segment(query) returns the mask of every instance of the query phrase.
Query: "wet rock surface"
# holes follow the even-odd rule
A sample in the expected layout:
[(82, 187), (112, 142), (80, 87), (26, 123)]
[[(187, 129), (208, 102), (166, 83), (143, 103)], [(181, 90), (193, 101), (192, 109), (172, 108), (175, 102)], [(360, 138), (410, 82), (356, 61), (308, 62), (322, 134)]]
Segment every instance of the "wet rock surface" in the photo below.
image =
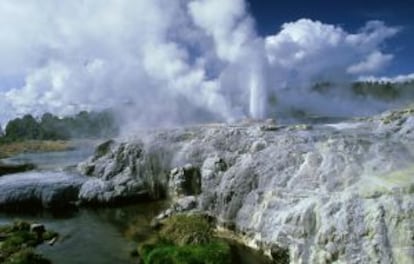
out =
[(30, 163), (24, 164), (5, 164), (0, 161), (0, 176), (16, 173), (28, 171), (35, 169), (35, 165)]
[(31, 172), (27, 173), (14, 174), (0, 177), (0, 209), (15, 209), (22, 210), (26, 208), (32, 209), (36, 207), (53, 208), (57, 208), (69, 206), (78, 200), (78, 194), (81, 186), (87, 178), (61, 172)]
[[(195, 210), (207, 213), (215, 217), (220, 225), (233, 230), (251, 247), (260, 248), (275, 258), (287, 258), (294, 263), (412, 263), (414, 257), (414, 111), (402, 110), (387, 113), (374, 117), (333, 124), (316, 124), (311, 126), (281, 126), (276, 129), (263, 129), (263, 124), (211, 125), (137, 133), (134, 138), (120, 139), (109, 144), (99, 156), (93, 157), (79, 166), (79, 170), (94, 177), (92, 186), (104, 194), (99, 200), (106, 201), (105, 194), (114, 197), (124, 192), (125, 197), (144, 191), (154, 199), (170, 195), (174, 196), (175, 205), (168, 211), (169, 215), (175, 210)], [(187, 192), (185, 186), (192, 186), (194, 177), (185, 177), (185, 167), (199, 172), (200, 180), (199, 190)], [(188, 194), (192, 197), (183, 200)]]

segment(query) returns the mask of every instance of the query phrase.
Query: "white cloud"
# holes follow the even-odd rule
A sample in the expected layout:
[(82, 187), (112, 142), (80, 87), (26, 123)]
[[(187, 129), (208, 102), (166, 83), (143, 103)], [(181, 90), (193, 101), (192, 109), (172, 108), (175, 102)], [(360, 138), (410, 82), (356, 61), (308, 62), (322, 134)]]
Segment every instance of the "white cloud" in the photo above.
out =
[[(172, 111), (189, 111), (193, 108), (204, 108), (206, 112), (212, 112), (220, 119), (232, 118), (233, 113), (222, 97), (217, 75), (214, 80), (208, 80), (205, 67), (190, 50), (200, 51), (199, 57), (207, 58), (205, 63), (215, 64), (208, 60), (218, 61), (219, 59), (207, 57), (213, 47), (204, 47), (210, 38), (204, 32), (195, 26), (186, 8), (187, 1), (169, 1), (165, 0), (147, 1), (85, 1), (77, 0), (64, 2), (48, 0), (39, 3), (32, 1), (1, 1), (0, 6), (0, 32), (5, 33), (7, 41), (0, 43), (0, 56), (5, 59), (0, 62), (0, 71), (1, 75), (16, 74), (25, 81), (24, 87), (16, 87), (2, 96), (16, 113), (26, 112), (39, 113), (46, 111), (62, 114), (84, 108), (88, 109), (118, 106), (123, 102), (132, 100), (137, 107), (130, 111), (143, 112), (141, 116), (150, 115), (159, 123), (166, 121), (171, 117), (171, 122), (180, 122)], [(177, 98), (185, 97), (188, 105), (179, 106)], [(12, 117), (12, 113), (3, 115), (3, 119)], [(142, 123), (149, 122), (148, 118), (143, 117)]]
[(100, 109), (115, 106), (136, 123), (154, 125), (201, 121), (212, 119), (228, 121), (249, 115), (262, 118), (266, 116), (266, 98), (268, 93), (275, 93), (280, 97), (285, 97), (286, 104), (295, 103), (281, 89), (285, 86), (294, 87), (290, 97), (310, 94), (305, 85), (313, 81), (323, 79), (347, 79), (363, 73), (374, 74), (383, 70), (392, 57), (381, 49), (383, 42), (397, 33), (399, 29), (377, 21), (368, 22), (358, 33), (349, 33), (340, 27), (306, 19), (284, 24), (281, 31), (272, 36), (260, 37), (255, 31), (254, 20), (246, 11), (245, 0), (143, 0), (139, 1), (125, 0), (20, 1), (6, 0), (0, 2), (0, 31), (2, 38), (0, 45), (0, 79), (17, 79), (15, 87), (0, 87), (1, 122), (23, 113), (29, 112), (38, 115), (46, 111), (61, 114), (72, 113), (82, 109)]
[(374, 51), (376, 52), (373, 52), (367, 57), (362, 61), (349, 67), (348, 66), (347, 72), (353, 74), (364, 74), (373, 72), (377, 72), (382, 69), (392, 60), (394, 56), (390, 54), (384, 54), (378, 51)]
[[(346, 88), (346, 84), (363, 73), (375, 73), (383, 71), (393, 57), (391, 54), (384, 54), (382, 50), (383, 42), (398, 33), (399, 28), (387, 27), (384, 23), (377, 21), (370, 21), (356, 33), (351, 33), (338, 26), (326, 24), (308, 19), (301, 19), (297, 21), (283, 24), (280, 32), (274, 35), (266, 37), (265, 41), (267, 56), (272, 71), (278, 74), (271, 75), (272, 86), (269, 87), (270, 93), (279, 96), (279, 105), (283, 105), (286, 109), (292, 108), (303, 109), (314, 114), (327, 115), (344, 115), (365, 114), (371, 111), (375, 111), (384, 106), (379, 103), (358, 102)], [(312, 89), (312, 84), (324, 81), (339, 83), (331, 88), (328, 94), (315, 93)]]
[(383, 77), (367, 76), (363, 76), (359, 78), (359, 81), (378, 82), (382, 82), (387, 83), (385, 82), (396, 83), (402, 83), (412, 81), (414, 80), (414, 73), (410, 73), (412, 74), (403, 75), (399, 75), (394, 77)]
[(336, 78), (338, 74), (345, 75), (348, 69), (348, 73), (357, 74), (364, 72), (374, 72), (383, 69), (392, 58), (391, 54), (383, 54), (381, 51), (381, 45), (383, 41), (397, 33), (398, 29), (387, 27), (382, 23), (375, 21), (368, 22), (358, 33), (354, 34), (349, 33), (340, 27), (321, 23), (322, 22), (305, 19), (300, 19), (300, 20), (282, 25), (282, 29), (278, 34), (266, 37), (266, 47), (268, 59), (271, 65), (276, 68), (281, 68), (289, 72), (295, 71), (299, 72), (299, 76), (293, 75), (294, 79), (298, 80), (307, 81), (312, 78), (329, 78), (329, 76)]

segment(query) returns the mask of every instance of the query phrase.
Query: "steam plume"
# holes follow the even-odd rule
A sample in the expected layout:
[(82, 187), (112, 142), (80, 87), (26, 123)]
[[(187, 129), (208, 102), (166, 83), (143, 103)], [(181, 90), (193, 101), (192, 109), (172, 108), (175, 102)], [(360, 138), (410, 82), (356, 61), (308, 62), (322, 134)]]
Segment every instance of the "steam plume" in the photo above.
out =
[[(304, 19), (284, 24), (279, 32), (279, 25), (275, 25), (275, 34), (270, 36), (259, 36), (255, 30), (255, 23), (244, 0), (143, 0), (139, 1), (125, 0), (21, 1), (5, 0), (0, 2), (0, 30), (2, 37), (0, 44), (0, 123), (24, 113), (39, 115), (47, 111), (57, 114), (71, 114), (81, 110), (98, 110), (110, 107), (118, 110), (130, 126), (154, 126), (213, 121), (233, 121), (244, 117), (265, 118), (282, 108), (298, 106), (311, 111), (330, 112), (339, 107), (335, 99), (344, 93), (339, 86), (336, 93), (325, 96), (313, 95), (309, 84), (319, 80), (351, 80), (362, 76), (380, 74), (393, 59), (393, 55), (385, 53), (381, 48), (384, 41), (398, 33), (399, 28), (389, 27), (379, 21), (370, 21), (356, 33), (349, 33), (340, 27)], [(365, 105), (349, 95), (340, 108), (346, 112), (350, 104)], [(269, 98), (277, 97), (277, 105), (269, 104)]]

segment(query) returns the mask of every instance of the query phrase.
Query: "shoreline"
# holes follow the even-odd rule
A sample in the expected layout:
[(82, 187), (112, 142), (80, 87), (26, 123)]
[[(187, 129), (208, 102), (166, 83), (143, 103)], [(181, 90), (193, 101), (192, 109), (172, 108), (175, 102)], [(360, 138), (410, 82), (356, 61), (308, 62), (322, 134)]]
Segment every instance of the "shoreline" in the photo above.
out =
[(71, 141), (59, 140), (54, 141), (52, 140), (24, 140), (26, 141), (12, 142), (0, 142), (0, 159), (5, 159), (22, 153), (26, 153), (33, 152), (31, 153), (46, 152), (54, 152), (70, 150), (74, 148), (71, 143)]

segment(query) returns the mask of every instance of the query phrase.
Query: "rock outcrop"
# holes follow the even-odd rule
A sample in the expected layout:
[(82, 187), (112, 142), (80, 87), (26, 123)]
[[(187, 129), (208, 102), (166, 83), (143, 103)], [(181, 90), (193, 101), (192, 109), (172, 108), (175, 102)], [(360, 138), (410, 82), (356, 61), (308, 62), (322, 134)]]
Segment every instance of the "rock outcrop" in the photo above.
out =
[(168, 196), (173, 197), (177, 208), (203, 211), (215, 217), (220, 226), (233, 230), (248, 245), (261, 249), (275, 258), (289, 259), (291, 263), (414, 263), (414, 111), (410, 109), (386, 113), (380, 116), (330, 125), (294, 126), (273, 126), (269, 129), (267, 124), (223, 125), (213, 125), (137, 133), (136, 138), (111, 142), (97, 155), (79, 166), (81, 171), (97, 178), (91, 180), (89, 188), (98, 190), (102, 195), (93, 199), (105, 201), (118, 196), (126, 197), (144, 193), (153, 198)]
[(60, 208), (68, 206), (74, 203), (78, 200), (78, 194), (81, 186), (87, 178), (61, 172), (28, 172), (26, 173), (16, 174), (0, 177), (0, 209), (24, 210), (28, 208), (31, 209), (39, 207), (48, 208)]

